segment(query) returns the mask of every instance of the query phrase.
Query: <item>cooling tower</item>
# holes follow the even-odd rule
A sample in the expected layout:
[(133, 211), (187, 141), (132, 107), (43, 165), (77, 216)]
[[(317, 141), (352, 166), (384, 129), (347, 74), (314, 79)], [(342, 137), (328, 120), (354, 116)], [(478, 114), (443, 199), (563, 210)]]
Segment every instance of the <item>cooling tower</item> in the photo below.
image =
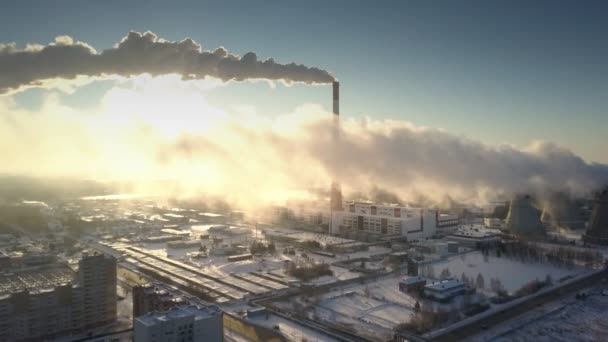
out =
[(585, 226), (585, 220), (580, 205), (573, 201), (567, 193), (559, 192), (548, 197), (545, 203), (541, 219), (542, 222), (557, 228), (578, 229), (583, 229)]
[(532, 238), (541, 237), (545, 234), (543, 225), (540, 220), (541, 213), (534, 205), (532, 198), (528, 195), (517, 195), (511, 200), (509, 211), (506, 220), (506, 228), (513, 234), (521, 237)]
[(594, 205), (586, 234), (584, 236), (584, 241), (590, 243), (597, 244), (608, 245), (608, 187), (596, 194)]

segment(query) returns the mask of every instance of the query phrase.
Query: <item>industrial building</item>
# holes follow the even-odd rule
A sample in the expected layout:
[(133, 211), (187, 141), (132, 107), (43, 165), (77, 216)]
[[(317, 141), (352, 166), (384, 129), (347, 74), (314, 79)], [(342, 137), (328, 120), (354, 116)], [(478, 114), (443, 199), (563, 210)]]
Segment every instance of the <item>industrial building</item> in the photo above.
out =
[(458, 215), (452, 214), (441, 213), (441, 215), (437, 210), (437, 235), (444, 236), (456, 230), (460, 226), (461, 221)]
[(424, 277), (420, 276), (410, 276), (402, 279), (399, 283), (399, 290), (404, 293), (411, 292), (417, 292), (424, 289), (425, 285), (426, 285), (427, 281)]
[(500, 236), (495, 231), (487, 229), (482, 225), (471, 224), (469, 225), (463, 225), (455, 232), (447, 236), (447, 239), (458, 243), (463, 246), (473, 248), (477, 248), (485, 245), (486, 246), (493, 245), (500, 241)]
[(604, 245), (608, 245), (608, 188), (605, 188), (604, 190), (596, 194), (593, 208), (587, 231), (584, 236), (585, 242)]
[(462, 295), (474, 292), (474, 289), (468, 288), (466, 284), (456, 279), (446, 279), (440, 281), (431, 283), (424, 286), (424, 295), (428, 298), (436, 301), (443, 302), (449, 301), (453, 298)]
[(362, 232), (377, 235), (384, 235), (405, 236), (409, 241), (417, 240), (421, 240), (432, 237), (436, 234), (437, 224), (437, 211), (433, 209), (428, 209), (404, 207), (393, 205), (385, 205), (362, 201), (358, 202), (344, 202), (344, 211), (334, 211), (332, 214), (332, 234), (338, 234), (352, 232)]
[(185, 306), (177, 306), (168, 311), (162, 312), (154, 312), (138, 317), (134, 320), (133, 335), (134, 342), (167, 342), (188, 341), (223, 342), (223, 320), (221, 311), (217, 308), (192, 305)]
[(116, 321), (116, 262), (114, 258), (98, 254), (85, 254), (79, 263), (78, 271), (74, 272), (66, 265), (45, 265), (39, 267), (4, 271), (0, 276), (0, 341), (21, 341), (40, 340), (84, 331)]

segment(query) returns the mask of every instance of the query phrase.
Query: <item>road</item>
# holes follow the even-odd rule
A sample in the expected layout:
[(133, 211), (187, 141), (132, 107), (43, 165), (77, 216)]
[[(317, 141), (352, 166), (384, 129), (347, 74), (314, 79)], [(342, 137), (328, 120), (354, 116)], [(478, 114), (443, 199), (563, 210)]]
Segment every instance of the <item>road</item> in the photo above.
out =
[(544, 304), (553, 301), (558, 300), (566, 295), (571, 294), (586, 288), (599, 284), (602, 280), (608, 276), (607, 270), (589, 277), (577, 282), (572, 283), (550, 292), (541, 295), (531, 300), (516, 306), (512, 308), (501, 311), (466, 326), (461, 327), (444, 335), (433, 338), (433, 341), (440, 342), (449, 342), (462, 341), (469, 337), (473, 336), (485, 329), (488, 329), (507, 320), (512, 319)]

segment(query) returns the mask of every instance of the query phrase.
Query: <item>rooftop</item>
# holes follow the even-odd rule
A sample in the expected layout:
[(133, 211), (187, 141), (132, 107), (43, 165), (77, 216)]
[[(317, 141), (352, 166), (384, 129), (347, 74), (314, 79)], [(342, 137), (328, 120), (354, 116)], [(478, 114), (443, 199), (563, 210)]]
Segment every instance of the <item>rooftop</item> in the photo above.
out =
[(34, 291), (39, 291), (47, 289), (51, 289), (57, 286), (74, 282), (75, 276), (75, 272), (70, 269), (66, 264), (61, 266), (28, 268), (24, 270), (4, 271), (0, 273), (0, 294), (6, 294), (25, 290)]
[(459, 280), (453, 279), (446, 279), (440, 281), (431, 283), (426, 285), (425, 288), (434, 291), (446, 291), (455, 288), (459, 287), (464, 286), (464, 283), (460, 282)]
[(136, 318), (136, 320), (148, 326), (151, 326), (176, 319), (187, 317), (193, 317), (194, 320), (203, 320), (217, 315), (220, 313), (219, 309), (195, 305), (184, 305), (175, 307), (168, 311), (162, 312), (153, 312)]
[(452, 235), (461, 237), (478, 238), (487, 238), (494, 237), (497, 235), (494, 230), (490, 230), (479, 224), (471, 224), (467, 225), (463, 225), (458, 228)]
[(426, 279), (424, 277), (420, 276), (411, 276), (409, 277), (404, 277), (401, 281), (401, 283), (408, 284), (414, 284), (420, 282), (426, 281)]

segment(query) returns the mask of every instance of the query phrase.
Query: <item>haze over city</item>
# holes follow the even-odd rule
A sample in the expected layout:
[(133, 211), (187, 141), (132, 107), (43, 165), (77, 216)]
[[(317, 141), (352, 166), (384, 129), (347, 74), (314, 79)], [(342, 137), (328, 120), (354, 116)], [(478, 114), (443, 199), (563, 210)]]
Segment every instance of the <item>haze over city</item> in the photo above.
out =
[[(7, 242), (0, 246), (0, 256), (14, 269), (0, 274), (0, 301), (40, 281), (17, 283), (12, 273), (36, 274), (28, 257), (53, 256), (42, 263), (48, 286), (85, 287), (91, 259), (119, 273), (106, 279), (108, 298), (103, 321), (74, 323), (73, 338), (114, 333), (121, 339), (147, 340), (135, 330), (138, 316), (155, 315), (136, 294), (165, 290), (197, 307), (186, 314), (224, 317), (215, 332), (230, 341), (250, 336), (233, 327), (246, 311), (264, 308), (270, 316), (261, 326), (275, 331), (273, 318), (290, 324), (284, 338), (355, 341), (393, 338), (397, 341), (515, 338), (492, 314), (506, 311), (509, 320), (531, 312), (526, 305), (556, 302), (535, 297), (564, 287), (577, 296), (600, 293), (607, 242), (608, 128), (608, 48), (605, 43), (608, 5), (602, 2), (546, 1), (365, 2), (337, 1), (152, 1), (7, 1), (0, 6), (0, 229)], [(66, 331), (59, 328), (47, 334), (39, 327), (23, 333), (16, 322), (8, 324), (0, 339), (21, 340), (62, 337)], [(446, 295), (436, 282), (457, 290)], [(142, 318), (139, 324), (152, 327), (154, 319)], [(351, 286), (369, 280), (373, 288)], [(507, 281), (510, 269), (522, 276)], [(295, 318), (300, 304), (306, 316)], [(355, 330), (355, 321), (366, 322)]]

